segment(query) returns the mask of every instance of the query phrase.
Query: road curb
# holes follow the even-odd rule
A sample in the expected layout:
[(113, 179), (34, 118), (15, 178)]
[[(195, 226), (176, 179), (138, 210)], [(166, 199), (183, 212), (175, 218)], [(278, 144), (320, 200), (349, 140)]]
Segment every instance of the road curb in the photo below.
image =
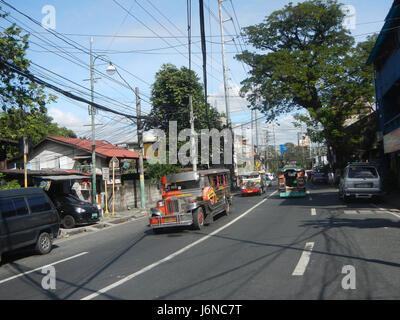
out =
[(72, 229), (60, 229), (60, 233), (57, 239), (67, 238), (74, 235), (85, 233), (89, 233), (101, 231), (110, 227), (120, 224), (146, 217), (148, 216), (148, 213), (143, 211), (123, 217), (117, 217), (111, 218), (101, 219), (99, 223), (87, 226), (79, 227)]

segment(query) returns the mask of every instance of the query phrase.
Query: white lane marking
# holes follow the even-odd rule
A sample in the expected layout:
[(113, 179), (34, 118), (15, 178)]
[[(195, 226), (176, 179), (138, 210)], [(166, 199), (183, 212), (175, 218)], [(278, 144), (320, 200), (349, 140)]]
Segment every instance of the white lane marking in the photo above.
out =
[(0, 283), (1, 284), (9, 281), (26, 275), (37, 271), (47, 267), (50, 266), (51, 266), (67, 261), (78, 257), (84, 255), (88, 253), (89, 252), (83, 252), (78, 254), (61, 260), (35, 269), (22, 273), (18, 274), (8, 278), (1, 280)]
[(292, 276), (302, 276), (304, 273), (309, 262), (311, 254), (311, 252), (314, 246), (314, 242), (309, 242), (308, 244), (307, 242), (304, 250), (296, 267), (292, 274)]
[(311, 208), (311, 215), (314, 216), (316, 215), (316, 209), (315, 208)]
[(384, 213), (387, 213), (392, 215), (395, 216), (400, 219), (400, 215), (397, 214), (393, 212), (391, 212), (391, 210), (395, 210), (398, 211), (395, 209), (390, 209), (380, 208), (376, 205), (374, 204), (370, 204), (373, 206), (376, 208), (377, 208), (382, 211), (384, 211)]
[(278, 192), (276, 190), (266, 198), (258, 203), (230, 222), (220, 228), (198, 240), (194, 242), (166, 257), (137, 271), (127, 276), (122, 279), (103, 288), (98, 291), (91, 294), (81, 299), (82, 300), (90, 300), (95, 298), (100, 295), (105, 293), (110, 290), (115, 288), (132, 279), (156, 267), (165, 262), (170, 260), (206, 240), (233, 224), (245, 216), (253, 210), (269, 199), (273, 195)]

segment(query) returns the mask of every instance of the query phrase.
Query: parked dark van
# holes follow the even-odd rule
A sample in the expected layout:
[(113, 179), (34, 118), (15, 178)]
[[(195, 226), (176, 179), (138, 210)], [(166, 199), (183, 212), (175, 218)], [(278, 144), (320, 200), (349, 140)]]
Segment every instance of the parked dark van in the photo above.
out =
[(73, 228), (77, 225), (95, 223), (100, 220), (100, 213), (97, 207), (88, 202), (82, 200), (75, 196), (71, 194), (56, 194), (48, 193), (56, 208), (60, 217), (62, 226), (67, 229)]
[(43, 190), (39, 188), (23, 188), (19, 189), (0, 190), (0, 261), (2, 253), (33, 245), (37, 253), (42, 254), (46, 254), (50, 252), (52, 248), (52, 242), (58, 235), (60, 224), (60, 220), (56, 209), (51, 201)]

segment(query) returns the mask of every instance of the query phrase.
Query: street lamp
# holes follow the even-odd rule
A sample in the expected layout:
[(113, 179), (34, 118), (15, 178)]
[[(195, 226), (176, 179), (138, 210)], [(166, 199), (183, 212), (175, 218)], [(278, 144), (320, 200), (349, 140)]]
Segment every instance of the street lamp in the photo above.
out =
[[(97, 206), (96, 195), (97, 197), (96, 186), (96, 163), (95, 142), (95, 108), (93, 107), (94, 99), (94, 81), (95, 81), (93, 76), (94, 72), (94, 65), (96, 60), (100, 57), (104, 56), (111, 60), (107, 56), (103, 55), (99, 55), (94, 58), (93, 59), (92, 50), (93, 37), (90, 40), (90, 72), (91, 94), (91, 99), (92, 105), (90, 106), (89, 113), (91, 116), (91, 120), (92, 138), (91, 136), (92, 144), (92, 201), (93, 205)], [(107, 74), (113, 75), (116, 70), (114, 66), (110, 63), (106, 70)]]
[(144, 209), (146, 206), (146, 202), (144, 182), (144, 176), (143, 153), (143, 136), (141, 120), (141, 111), (139, 95), (139, 89), (137, 88), (133, 89), (130, 85), (122, 76), (112, 63), (110, 62), (106, 70), (109, 75), (113, 75), (116, 72), (118, 75), (124, 82), (134, 93), (136, 97), (136, 103), (137, 131), (139, 150), (139, 169), (140, 185), (141, 207)]

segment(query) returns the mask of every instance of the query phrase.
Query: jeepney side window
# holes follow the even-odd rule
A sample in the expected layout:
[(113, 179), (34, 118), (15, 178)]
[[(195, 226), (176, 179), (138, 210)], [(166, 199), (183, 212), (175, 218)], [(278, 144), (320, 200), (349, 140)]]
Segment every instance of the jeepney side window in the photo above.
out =
[(226, 186), (226, 175), (224, 175), (226, 174), (222, 175), (222, 181), (224, 186)]
[(217, 185), (216, 176), (214, 175), (210, 175), (209, 177), (210, 185), (214, 187), (218, 186)]
[(217, 182), (217, 187), (219, 188), (222, 182), (221, 176), (219, 175), (216, 176)]

